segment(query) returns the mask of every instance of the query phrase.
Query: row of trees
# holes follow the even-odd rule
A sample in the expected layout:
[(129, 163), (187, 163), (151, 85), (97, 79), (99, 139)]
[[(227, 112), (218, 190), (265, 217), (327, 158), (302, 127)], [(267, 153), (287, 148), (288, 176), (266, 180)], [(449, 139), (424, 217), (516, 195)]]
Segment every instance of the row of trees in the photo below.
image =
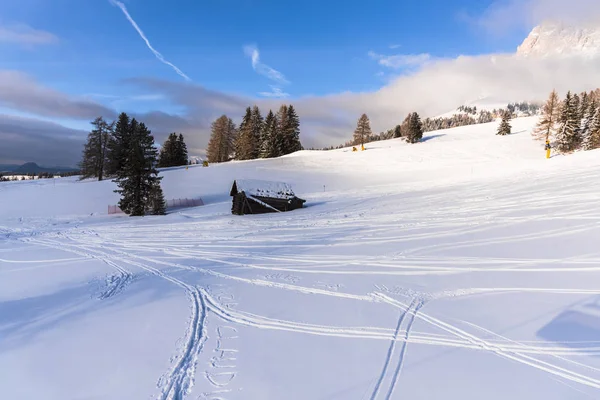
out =
[(302, 150), (300, 139), (300, 121), (293, 105), (282, 105), (276, 114), (271, 109), (264, 119), (257, 105), (247, 108), (245, 114), (239, 127), (237, 129), (231, 118), (225, 115), (220, 117), (211, 124), (211, 135), (207, 150), (207, 157), (209, 162), (225, 162), (233, 159), (240, 160), (248, 160), (260, 158), (269, 158), (278, 157)]
[(159, 168), (187, 165), (188, 163), (188, 150), (182, 134), (171, 133), (167, 139), (162, 145), (159, 157), (158, 164)]
[(418, 113), (414, 112), (407, 116), (401, 125), (397, 125), (395, 129), (373, 136), (370, 125), (370, 121), (367, 115), (363, 114), (358, 120), (352, 141), (347, 143), (346, 146), (355, 145), (363, 145), (368, 142), (403, 137), (409, 143), (417, 143), (422, 139), (424, 131), (424, 126)]
[(552, 91), (542, 110), (541, 118), (533, 133), (535, 138), (553, 142), (555, 148), (562, 153), (570, 152), (581, 149), (588, 150), (600, 148), (600, 89), (589, 92), (583, 92), (579, 94), (568, 92), (562, 102), (556, 91)]
[(163, 215), (166, 211), (166, 205), (160, 183), (161, 179), (156, 168), (158, 161), (158, 152), (154, 144), (154, 139), (150, 131), (145, 124), (129, 117), (126, 113), (121, 113), (116, 122), (108, 123), (101, 116), (92, 122), (94, 129), (89, 133), (87, 142), (84, 147), (83, 156), (80, 166), (82, 171), (82, 178), (97, 177), (100, 181), (106, 177), (113, 177), (118, 187), (115, 191), (121, 195), (119, 206), (122, 211), (132, 216), (140, 216), (150, 213), (156, 215)]

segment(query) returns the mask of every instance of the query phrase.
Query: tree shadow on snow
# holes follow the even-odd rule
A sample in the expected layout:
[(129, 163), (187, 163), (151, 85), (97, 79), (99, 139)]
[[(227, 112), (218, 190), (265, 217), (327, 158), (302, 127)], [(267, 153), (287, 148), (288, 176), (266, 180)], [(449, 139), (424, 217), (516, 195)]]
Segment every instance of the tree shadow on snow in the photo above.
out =
[(434, 135), (428, 136), (422, 138), (420, 141), (422, 143), (441, 137), (446, 136), (446, 134), (438, 134)]
[(583, 349), (591, 347), (596, 347), (595, 343), (600, 342), (600, 296), (593, 300), (573, 307), (564, 311), (537, 332), (538, 336), (548, 341), (558, 343), (562, 345), (578, 349)]
[(171, 296), (178, 292), (185, 296), (182, 290), (175, 285), (151, 275), (142, 274), (116, 296), (102, 300), (95, 297), (96, 292), (91, 282), (70, 287), (48, 294), (9, 301), (0, 302), (0, 353), (30, 342), (39, 335), (62, 326), (66, 328), (88, 316), (97, 312), (105, 312), (111, 309), (134, 309), (139, 306), (149, 304)]

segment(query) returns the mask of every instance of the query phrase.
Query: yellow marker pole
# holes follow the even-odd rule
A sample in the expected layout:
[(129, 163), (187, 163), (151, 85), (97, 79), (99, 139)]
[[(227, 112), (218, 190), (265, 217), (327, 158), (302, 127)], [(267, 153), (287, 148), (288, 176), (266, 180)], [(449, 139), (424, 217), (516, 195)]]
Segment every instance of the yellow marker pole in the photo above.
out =
[(551, 150), (550, 143), (547, 139), (545, 148), (546, 150), (546, 158), (549, 159), (551, 154)]

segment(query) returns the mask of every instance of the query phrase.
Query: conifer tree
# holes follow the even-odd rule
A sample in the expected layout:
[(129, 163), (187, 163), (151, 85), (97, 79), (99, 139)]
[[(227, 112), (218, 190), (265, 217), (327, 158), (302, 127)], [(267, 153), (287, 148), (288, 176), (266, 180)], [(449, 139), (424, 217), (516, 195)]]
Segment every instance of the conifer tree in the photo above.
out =
[(500, 124), (498, 128), (497, 135), (502, 135), (502, 136), (511, 134), (512, 127), (511, 127), (510, 123), (511, 113), (509, 112), (504, 112), (502, 115)]
[(594, 141), (594, 138), (592, 134), (592, 127), (597, 108), (595, 99), (589, 96), (587, 103), (587, 110), (586, 108), (582, 121), (581, 119), (580, 132), (582, 146), (584, 150), (590, 150), (596, 148)]
[(278, 156), (277, 139), (278, 122), (276, 117), (274, 113), (270, 110), (265, 120), (261, 146), (260, 153), (260, 158), (270, 158)]
[(561, 108), (561, 114), (559, 120), (559, 127), (556, 136), (556, 147), (561, 152), (568, 152), (576, 150), (580, 144), (580, 139), (578, 126), (576, 102), (574, 100), (574, 96), (569, 92), (568, 92)]
[(122, 169), (118, 171), (115, 181), (120, 189), (114, 190), (121, 195), (119, 206), (123, 212), (132, 216), (143, 216), (148, 209), (152, 209), (154, 205), (160, 203), (157, 199), (161, 177), (158, 177), (158, 172), (155, 167), (157, 159), (157, 151), (154, 145), (154, 139), (151, 133), (143, 123), (139, 123), (134, 119), (132, 119), (130, 125), (131, 134), (128, 140), (128, 146), (125, 165)]
[(152, 215), (165, 215), (167, 206), (161, 186), (159, 181), (155, 181), (152, 185), (150, 189), (149, 198), (149, 205), (150, 211)]
[(115, 125), (107, 123), (101, 116), (90, 122), (94, 127), (88, 135), (87, 142), (84, 146), (83, 156), (80, 164), (80, 168), (82, 173), (82, 178), (97, 177), (99, 181), (102, 181), (108, 168), (108, 148), (112, 133)]
[(276, 116), (277, 123), (276, 144), (276, 150), (277, 155), (274, 157), (284, 156), (282, 155), (288, 154), (286, 135), (287, 130), (289, 125), (288, 120), (288, 105), (281, 105), (279, 110)]
[(292, 104), (287, 107), (287, 119), (284, 134), (285, 150), (285, 154), (289, 154), (298, 151), (302, 150), (302, 146), (300, 140), (300, 120)]
[(397, 125), (394, 129), (393, 133), (393, 137), (396, 138), (402, 137), (402, 132), (401, 125)]
[(176, 155), (177, 165), (180, 166), (187, 165), (188, 163), (188, 151), (186, 143), (185, 143), (183, 135), (180, 133), (177, 139), (177, 151)]
[(409, 115), (408, 122), (408, 127), (407, 142), (412, 143), (416, 143), (422, 140), (423, 134), (423, 127), (422, 122), (418, 113), (414, 112)]
[(584, 144), (586, 150), (590, 150), (600, 148), (600, 104), (598, 105), (594, 102), (593, 113), (593, 115), (590, 119), (590, 124), (587, 143)]
[(255, 141), (252, 122), (253, 115), (251, 107), (248, 107), (239, 128), (237, 137), (235, 143), (235, 158), (239, 160), (247, 160), (252, 159), (257, 144)]
[(118, 118), (108, 144), (108, 164), (107, 175), (114, 176), (124, 168), (129, 150), (129, 141), (132, 133), (131, 130), (130, 117), (125, 113), (121, 113)]
[(533, 135), (535, 139), (539, 139), (550, 140), (554, 134), (559, 117), (560, 107), (560, 101), (557, 93), (554, 89), (551, 93), (542, 110), (542, 114), (539, 121), (534, 130)]
[(369, 118), (366, 114), (362, 114), (357, 123), (357, 126), (354, 132), (353, 141), (353, 145), (364, 145), (368, 140), (368, 139), (372, 134)]
[(162, 145), (159, 157), (158, 166), (160, 168), (172, 167), (179, 164), (176, 163), (177, 141), (177, 137), (175, 133), (171, 133)]
[(251, 144), (252, 144), (249, 149), (250, 153), (250, 159), (255, 159), (259, 157), (260, 148), (261, 144), (261, 136), (263, 131), (264, 121), (258, 106), (255, 105), (252, 109), (251, 116), (251, 135), (252, 139)]
[(213, 122), (211, 126), (211, 135), (207, 150), (207, 157), (209, 162), (213, 163), (217, 163), (229, 161), (234, 151), (235, 126), (232, 120), (225, 115), (223, 115)]

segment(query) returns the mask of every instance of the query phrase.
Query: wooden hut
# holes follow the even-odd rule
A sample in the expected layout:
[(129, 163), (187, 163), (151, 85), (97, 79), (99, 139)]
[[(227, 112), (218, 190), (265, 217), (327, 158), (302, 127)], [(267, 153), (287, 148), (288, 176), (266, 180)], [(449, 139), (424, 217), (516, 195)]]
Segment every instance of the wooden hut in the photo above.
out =
[(249, 214), (256, 214), (276, 212), (285, 212), (304, 207), (305, 200), (296, 197), (290, 185), (286, 183), (256, 180), (235, 180), (230, 193), (232, 197), (232, 214), (240, 215)]

